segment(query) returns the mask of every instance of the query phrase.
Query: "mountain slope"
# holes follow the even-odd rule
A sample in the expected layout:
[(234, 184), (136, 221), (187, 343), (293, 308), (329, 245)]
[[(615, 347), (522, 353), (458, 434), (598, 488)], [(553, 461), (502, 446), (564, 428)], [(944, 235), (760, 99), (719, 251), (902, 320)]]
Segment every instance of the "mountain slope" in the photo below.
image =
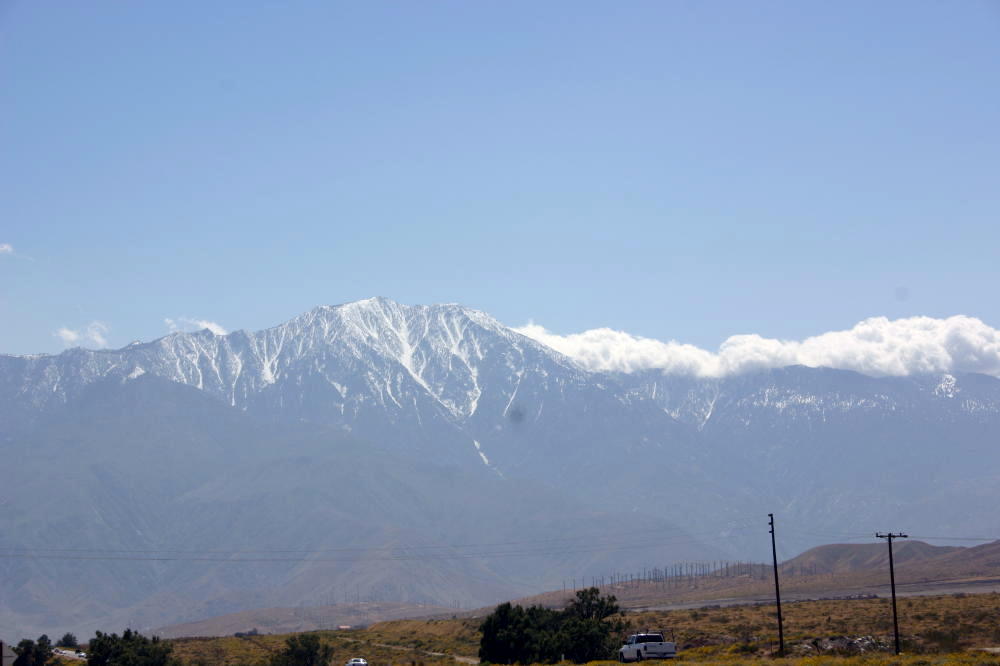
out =
[[(130, 380), (106, 379), (92, 384), (48, 416), (28, 437), (6, 445), (9, 460), (16, 470), (0, 492), (7, 509), (0, 518), (1, 626), (31, 632), (155, 626), (263, 606), (321, 605), (348, 598), (416, 603), (482, 605), (542, 586), (567, 573), (606, 567), (616, 546), (603, 535), (619, 532), (624, 516), (530, 482), (504, 479), (482, 464), (461, 467), (418, 458), (366, 442), (327, 426), (264, 423), (197, 390), (147, 374)], [(710, 552), (691, 541), (677, 551), (689, 557)], [(627, 552), (625, 561), (637, 567), (651, 549)], [(650, 521), (663, 532), (678, 533), (665, 519)]]

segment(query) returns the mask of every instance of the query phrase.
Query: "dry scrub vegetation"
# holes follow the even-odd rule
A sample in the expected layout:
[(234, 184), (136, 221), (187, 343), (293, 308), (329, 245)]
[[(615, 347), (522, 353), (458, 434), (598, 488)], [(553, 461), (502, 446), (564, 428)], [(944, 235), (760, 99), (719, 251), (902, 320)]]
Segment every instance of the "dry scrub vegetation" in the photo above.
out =
[[(634, 627), (660, 628), (674, 635), (686, 658), (702, 655), (737, 654), (770, 655), (777, 650), (777, 631), (774, 605), (758, 606), (706, 607), (694, 610), (638, 613), (629, 614)], [(968, 648), (1000, 646), (1000, 594), (989, 594), (907, 598), (898, 600), (901, 635), (905, 652), (924, 654), (961, 651)], [(887, 598), (796, 602), (782, 605), (787, 652), (802, 656), (827, 653), (852, 653), (858, 647), (843, 645), (845, 639), (873, 638), (875, 644), (890, 645), (892, 633), (891, 601)], [(861, 645), (867, 650), (877, 646)]]
[[(185, 664), (211, 666), (265, 666), (272, 655), (281, 651), (289, 634), (241, 637), (175, 639), (170, 641), (174, 646), (174, 655)], [(334, 648), (333, 664), (339, 665), (354, 657), (366, 657), (372, 666), (381, 666), (392, 664), (399, 666), (412, 664), (416, 666), (454, 666), (455, 660), (449, 656), (434, 656), (420, 650), (400, 646), (382, 645), (366, 636), (363, 631), (319, 631), (314, 633)]]
[[(810, 666), (822, 664), (928, 666), (947, 663), (1000, 665), (1000, 655), (967, 651), (971, 648), (1000, 646), (1000, 593), (907, 598), (899, 600), (900, 628), (906, 655), (898, 658), (891, 655), (891, 607), (888, 599), (810, 601), (783, 604), (786, 645), (790, 657), (782, 663)], [(728, 664), (775, 657), (777, 636), (774, 605), (756, 606), (706, 607), (693, 610), (629, 613), (626, 617), (634, 629), (655, 628), (674, 636), (681, 650), (678, 660)], [(335, 666), (354, 656), (365, 656), (372, 666), (456, 664), (452, 656), (476, 659), (479, 646), (478, 618), (388, 621), (361, 630), (316, 632), (335, 648)], [(173, 641), (176, 655), (188, 664), (249, 665), (262, 664), (274, 652), (281, 648), (287, 635), (268, 635), (243, 638), (183, 639)]]

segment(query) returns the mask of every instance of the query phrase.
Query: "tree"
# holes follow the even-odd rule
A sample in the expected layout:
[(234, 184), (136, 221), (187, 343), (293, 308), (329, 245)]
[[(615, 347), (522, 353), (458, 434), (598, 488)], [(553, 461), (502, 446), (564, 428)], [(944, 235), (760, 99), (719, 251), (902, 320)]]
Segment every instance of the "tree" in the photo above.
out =
[(567, 607), (565, 611), (568, 615), (582, 619), (593, 619), (602, 620), (619, 612), (620, 609), (616, 602), (616, 597), (612, 595), (601, 597), (598, 588), (592, 587), (577, 591), (576, 597)]
[(493, 612), (485, 618), (480, 627), (480, 631), (482, 635), (479, 653), (479, 657), (482, 662), (503, 663), (515, 663), (519, 660), (515, 656), (517, 646), (523, 645), (524, 610), (521, 606), (513, 606), (509, 602), (498, 605)]
[(577, 591), (576, 598), (568, 606), (564, 612), (565, 616), (562, 632), (565, 642), (563, 652), (566, 658), (576, 663), (582, 663), (609, 658), (616, 651), (619, 635), (625, 632), (625, 625), (622, 620), (608, 621), (610, 617), (618, 613), (620, 609), (615, 596), (601, 597), (598, 588), (593, 588)]
[(138, 632), (127, 628), (120, 637), (116, 634), (105, 634), (99, 631), (89, 643), (87, 659), (88, 666), (106, 666), (110, 664), (117, 666), (178, 666), (180, 662), (171, 656), (172, 646), (156, 636), (149, 638), (142, 635)]
[(74, 649), (74, 650), (78, 648), (78, 643), (77, 639), (73, 633), (67, 632), (56, 644), (57, 647)]
[(312, 633), (294, 635), (286, 639), (286, 646), (282, 652), (273, 656), (270, 662), (270, 666), (326, 666), (332, 658), (334, 650), (329, 644), (320, 641), (319, 635)]
[(480, 628), (482, 635), (479, 656), (482, 661), (496, 663), (517, 663), (526, 664), (538, 662), (553, 662), (558, 660), (560, 645), (558, 634), (560, 613), (536, 605), (527, 609), (520, 606), (513, 606), (508, 602), (497, 607), (494, 612), (485, 618)]
[(17, 656), (14, 662), (14, 666), (43, 666), (48, 663), (52, 656), (52, 649), (50, 641), (47, 635), (43, 634), (35, 641), (28, 639), (22, 640), (13, 650)]
[(608, 658), (614, 653), (616, 637), (625, 629), (621, 621), (612, 622), (607, 619), (620, 611), (614, 596), (601, 597), (597, 587), (578, 591), (575, 599), (561, 612), (550, 610), (537, 606), (526, 609), (506, 603), (499, 606), (484, 620), (480, 627), (482, 634), (479, 656), (481, 661), (504, 664), (555, 663), (564, 657), (578, 663)]

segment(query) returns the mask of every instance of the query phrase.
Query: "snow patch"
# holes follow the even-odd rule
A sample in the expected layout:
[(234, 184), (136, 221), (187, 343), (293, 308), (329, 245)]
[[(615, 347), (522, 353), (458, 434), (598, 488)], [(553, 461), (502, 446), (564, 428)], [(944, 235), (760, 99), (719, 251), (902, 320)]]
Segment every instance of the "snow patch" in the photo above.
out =
[(474, 445), (478, 454), (483, 461), (485, 465), (490, 466), (489, 460), (485, 454), (481, 449), (481, 445), (477, 440), (473, 440)]
[(941, 379), (941, 380), (934, 390), (934, 394), (940, 397), (953, 398), (961, 390), (957, 388), (957, 380), (952, 374), (944, 374)]

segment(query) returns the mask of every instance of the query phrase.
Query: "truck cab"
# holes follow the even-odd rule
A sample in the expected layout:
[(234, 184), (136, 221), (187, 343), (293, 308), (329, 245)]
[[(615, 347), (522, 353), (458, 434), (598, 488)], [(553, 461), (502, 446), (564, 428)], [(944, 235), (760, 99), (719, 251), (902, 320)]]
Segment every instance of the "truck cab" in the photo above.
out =
[(623, 663), (648, 659), (668, 659), (676, 657), (676, 643), (665, 641), (661, 632), (646, 631), (629, 636), (626, 642), (618, 651), (618, 660)]

